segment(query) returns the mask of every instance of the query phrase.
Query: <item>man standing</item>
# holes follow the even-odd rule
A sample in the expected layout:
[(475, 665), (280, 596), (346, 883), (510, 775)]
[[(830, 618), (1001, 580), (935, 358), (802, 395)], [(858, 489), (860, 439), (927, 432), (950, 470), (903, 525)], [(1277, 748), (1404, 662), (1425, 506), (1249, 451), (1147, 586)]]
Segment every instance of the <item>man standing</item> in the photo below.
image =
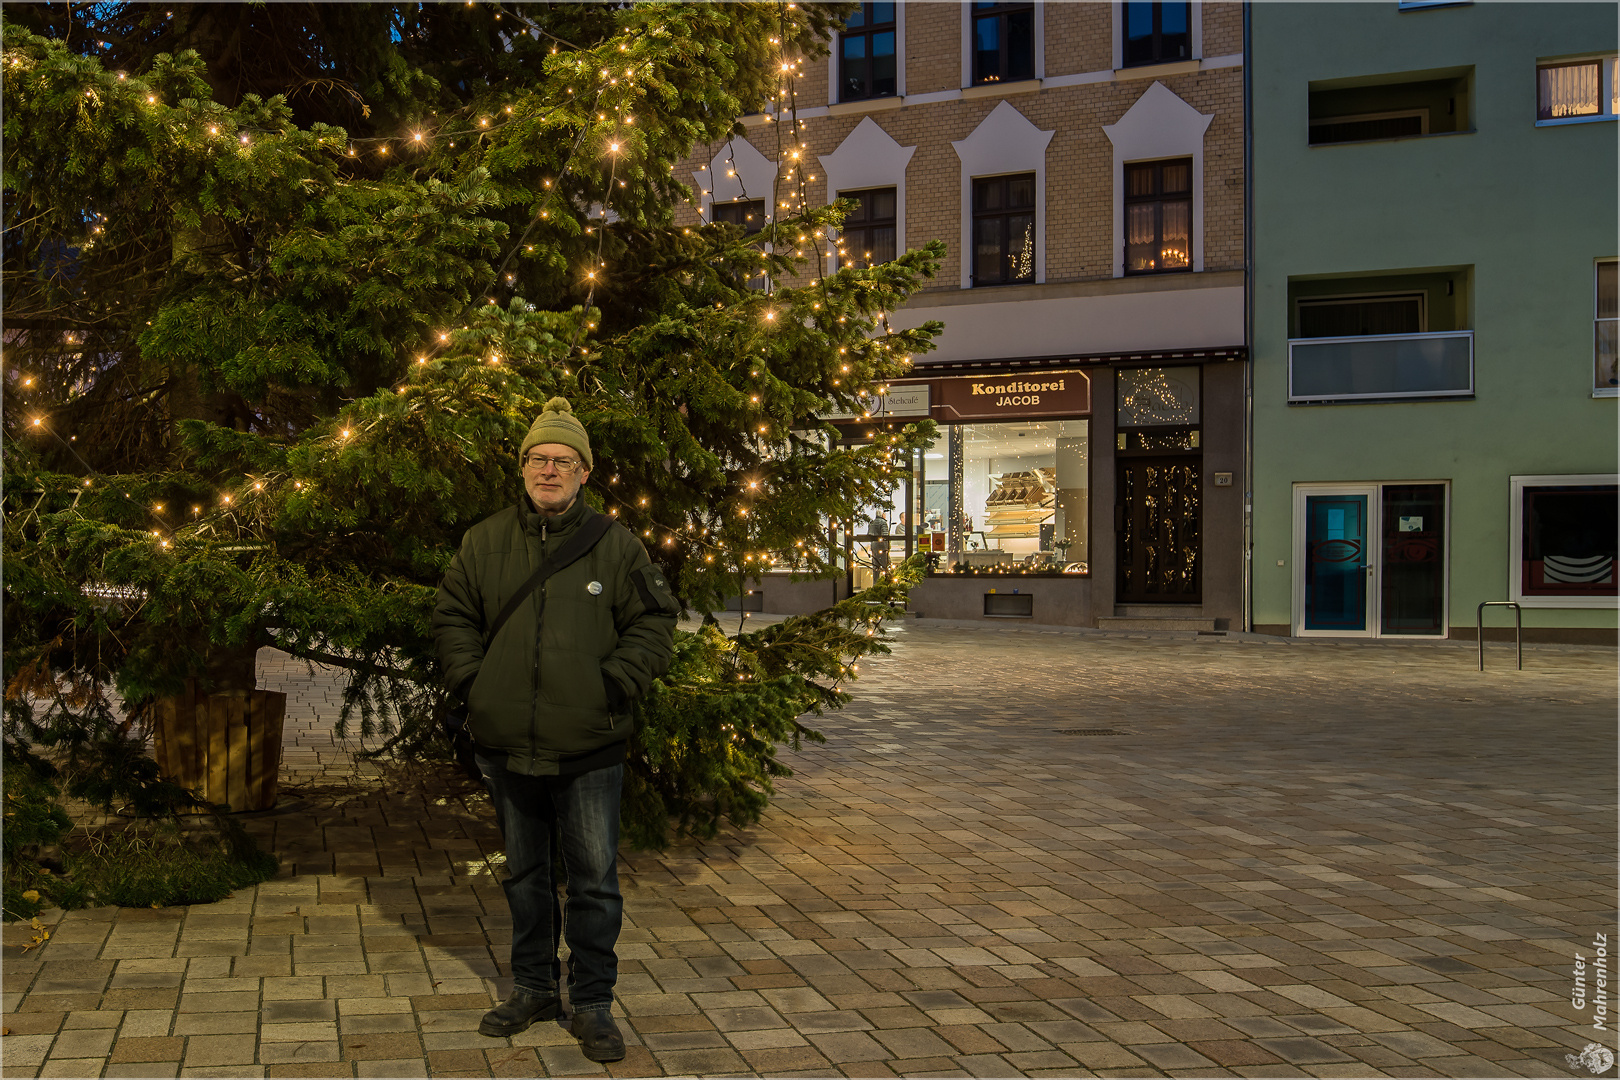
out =
[[(564, 398), (551, 398), (525, 438), (519, 453), (524, 491), (518, 503), (469, 528), (438, 592), (432, 624), (439, 659), (452, 692), (466, 703), (479, 768), (491, 793), (506, 850), (508, 876), (503, 884), (512, 917), (512, 994), (482, 1019), (482, 1034), (507, 1037), (561, 1015), (557, 937), (565, 935), (571, 953), (568, 986), (573, 1031), (588, 1058), (601, 1062), (622, 1060), (626, 1045), (610, 1013), (617, 972), (616, 945), (623, 909), (616, 869), (621, 787), (632, 716), (629, 707), (669, 665), (678, 604), (640, 542), (624, 527), (614, 523), (586, 553), (552, 573), (486, 641), (487, 628), (533, 573), (600, 518), (579, 495), (594, 463), (587, 434)], [(567, 877), (566, 919), (558, 900), (551, 843), (555, 834)]]

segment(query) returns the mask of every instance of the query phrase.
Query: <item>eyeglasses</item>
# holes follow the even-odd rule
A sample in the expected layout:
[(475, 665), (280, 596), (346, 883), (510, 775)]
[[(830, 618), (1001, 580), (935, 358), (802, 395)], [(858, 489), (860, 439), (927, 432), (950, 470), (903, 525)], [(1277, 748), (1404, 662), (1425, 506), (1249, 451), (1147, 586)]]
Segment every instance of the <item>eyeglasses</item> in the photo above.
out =
[(528, 455), (523, 462), (524, 466), (539, 471), (543, 470), (547, 464), (553, 465), (559, 474), (566, 475), (571, 475), (582, 465), (582, 461), (575, 458), (557, 458), (538, 455)]

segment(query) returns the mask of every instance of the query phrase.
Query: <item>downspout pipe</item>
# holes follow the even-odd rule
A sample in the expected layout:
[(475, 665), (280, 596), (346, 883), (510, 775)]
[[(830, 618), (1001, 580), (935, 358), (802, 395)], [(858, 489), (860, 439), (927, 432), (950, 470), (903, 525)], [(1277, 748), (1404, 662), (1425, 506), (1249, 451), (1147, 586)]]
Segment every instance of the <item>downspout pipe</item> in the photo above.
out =
[(1253, 598), (1254, 546), (1253, 523), (1254, 490), (1254, 340), (1255, 282), (1253, 111), (1252, 0), (1245, 0), (1242, 6), (1243, 86), (1243, 152), (1244, 322), (1245, 359), (1244, 364), (1243, 485), (1243, 554), (1242, 625), (1245, 632), (1253, 631)]

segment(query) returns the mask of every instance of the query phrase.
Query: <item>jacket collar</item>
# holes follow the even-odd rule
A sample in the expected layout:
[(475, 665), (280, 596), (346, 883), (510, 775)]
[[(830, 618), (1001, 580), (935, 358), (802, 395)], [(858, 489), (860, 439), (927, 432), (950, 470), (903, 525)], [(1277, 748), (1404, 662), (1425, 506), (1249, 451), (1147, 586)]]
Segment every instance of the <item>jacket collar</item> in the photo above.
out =
[[(560, 514), (549, 518), (544, 518), (548, 537), (568, 533), (583, 521), (589, 509), (584, 499), (582, 489), (568, 508)], [(543, 517), (525, 490), (520, 496), (518, 507), (519, 516), (526, 534), (539, 536)]]

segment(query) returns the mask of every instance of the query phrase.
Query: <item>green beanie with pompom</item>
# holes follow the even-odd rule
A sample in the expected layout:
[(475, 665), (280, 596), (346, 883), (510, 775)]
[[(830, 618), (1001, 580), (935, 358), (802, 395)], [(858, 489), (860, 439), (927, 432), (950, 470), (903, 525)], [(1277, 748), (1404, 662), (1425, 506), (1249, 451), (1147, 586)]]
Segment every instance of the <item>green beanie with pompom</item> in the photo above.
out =
[(565, 398), (558, 396), (547, 401), (540, 416), (535, 420), (524, 440), (519, 452), (519, 462), (524, 460), (531, 447), (543, 444), (561, 444), (576, 449), (588, 470), (593, 468), (593, 459), (588, 436), (582, 424), (573, 414), (569, 403)]

